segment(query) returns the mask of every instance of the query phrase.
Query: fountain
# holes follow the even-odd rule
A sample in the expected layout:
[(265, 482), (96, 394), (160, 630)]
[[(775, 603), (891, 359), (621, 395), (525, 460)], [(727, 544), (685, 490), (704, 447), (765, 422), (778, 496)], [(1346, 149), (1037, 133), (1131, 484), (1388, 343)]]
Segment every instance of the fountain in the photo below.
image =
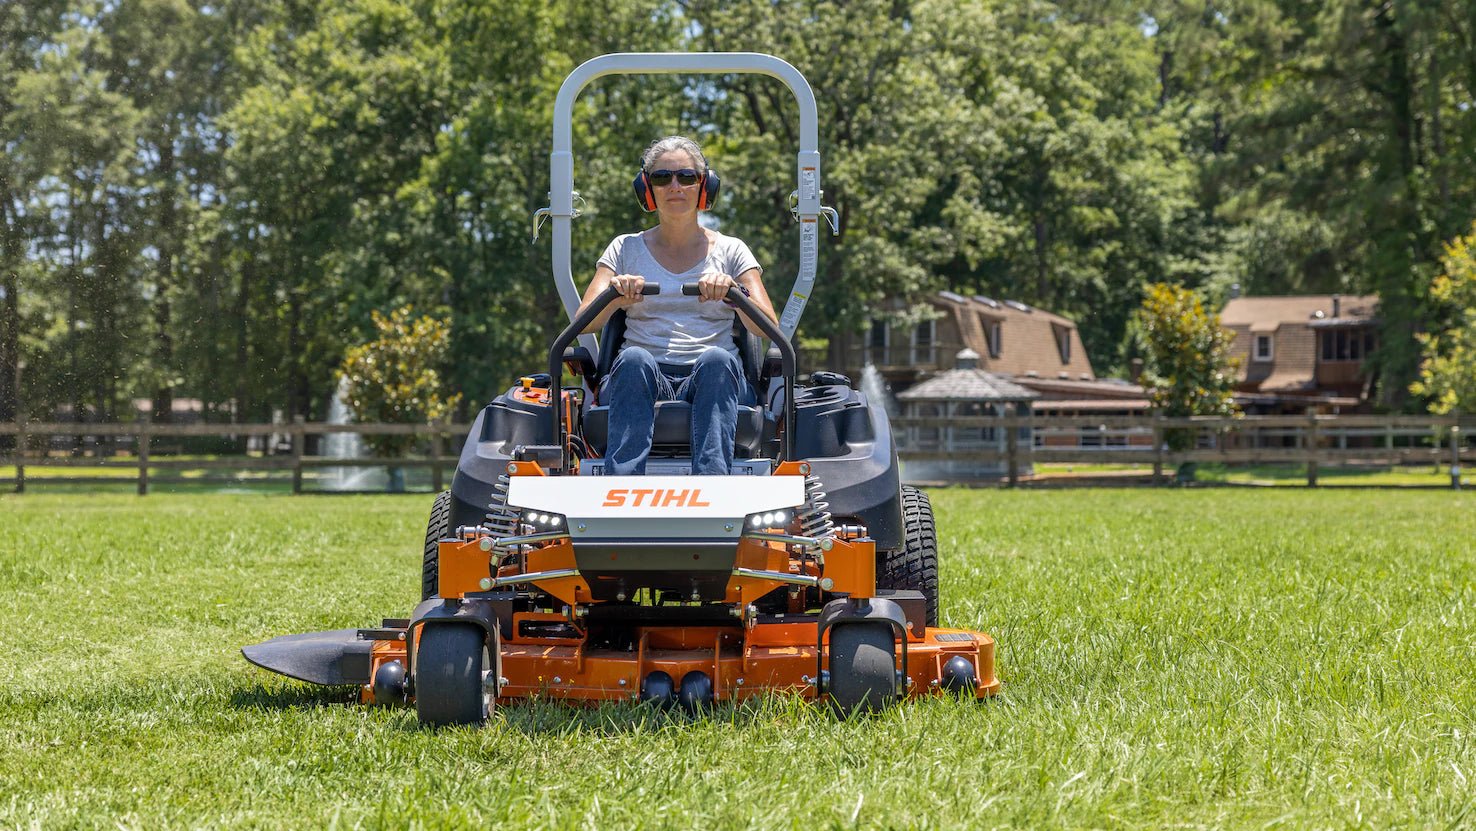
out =
[[(386, 484), (386, 475), (381, 469), (351, 466), (325, 468), (320, 479), (323, 489), (333, 491), (382, 490)], [(350, 432), (335, 432), (326, 435), (322, 455), (327, 458), (348, 459), (359, 459), (367, 456), (362, 435)], [(347, 393), (347, 377), (341, 378), (329, 406), (327, 424), (350, 424), (350, 414), (344, 399)]]
[(885, 380), (872, 363), (868, 361), (863, 368), (860, 389), (867, 397), (869, 401), (882, 404), (889, 418), (894, 418), (898, 415), (896, 403)]

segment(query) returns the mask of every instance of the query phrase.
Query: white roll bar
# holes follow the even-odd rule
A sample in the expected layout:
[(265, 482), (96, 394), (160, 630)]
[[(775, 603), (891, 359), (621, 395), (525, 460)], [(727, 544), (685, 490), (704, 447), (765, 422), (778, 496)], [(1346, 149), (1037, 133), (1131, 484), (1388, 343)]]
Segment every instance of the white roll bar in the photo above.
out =
[[(818, 253), (819, 221), (823, 213), (835, 228), (834, 212), (821, 205), (817, 110), (813, 91), (799, 71), (786, 61), (767, 54), (735, 52), (731, 53), (617, 53), (596, 57), (580, 65), (565, 79), (557, 95), (553, 118), (553, 147), (550, 159), (550, 206), (535, 213), (535, 239), (540, 218), (546, 214), (552, 221), (552, 272), (560, 296), (571, 321), (581, 301), (571, 270), (571, 220), (577, 215), (574, 206), (578, 195), (573, 186), (572, 120), (575, 98), (590, 82), (611, 74), (762, 74), (781, 80), (794, 95), (799, 111), (799, 151), (797, 155), (797, 203), (793, 211), (801, 226), (799, 274), (779, 320), (785, 336), (792, 339), (814, 285)], [(581, 335), (579, 342), (597, 356), (593, 335)]]

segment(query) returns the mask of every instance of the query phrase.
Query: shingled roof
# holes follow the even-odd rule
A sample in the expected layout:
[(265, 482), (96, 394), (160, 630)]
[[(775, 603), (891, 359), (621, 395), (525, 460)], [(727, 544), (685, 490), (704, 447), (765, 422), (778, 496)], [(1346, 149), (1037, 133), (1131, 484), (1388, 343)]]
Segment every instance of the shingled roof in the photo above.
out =
[(1023, 401), (1037, 399), (1039, 395), (996, 374), (975, 368), (957, 368), (939, 374), (911, 387), (896, 397), (903, 401), (952, 400), (985, 401)]

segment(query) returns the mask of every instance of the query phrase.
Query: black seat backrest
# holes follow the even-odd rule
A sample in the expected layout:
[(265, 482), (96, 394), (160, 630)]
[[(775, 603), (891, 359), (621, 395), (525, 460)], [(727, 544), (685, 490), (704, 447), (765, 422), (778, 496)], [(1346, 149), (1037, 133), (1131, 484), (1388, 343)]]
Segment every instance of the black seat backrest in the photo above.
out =
[[(740, 359), (744, 368), (744, 375), (755, 390), (759, 390), (760, 379), (765, 355), (761, 338), (748, 331), (741, 319), (735, 316), (733, 332)], [(610, 317), (601, 330), (597, 368), (596, 383), (601, 384), (612, 368), (616, 356), (625, 337), (626, 325), (626, 311), (618, 308)]]

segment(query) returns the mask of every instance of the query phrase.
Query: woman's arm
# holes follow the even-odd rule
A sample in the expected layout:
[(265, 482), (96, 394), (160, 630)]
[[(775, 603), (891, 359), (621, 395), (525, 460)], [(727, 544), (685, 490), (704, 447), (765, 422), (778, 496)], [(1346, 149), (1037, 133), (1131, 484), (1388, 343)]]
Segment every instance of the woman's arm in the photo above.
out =
[[(757, 268), (750, 268), (735, 278), (725, 274), (714, 272), (704, 275), (699, 281), (699, 294), (701, 301), (721, 301), (735, 284), (746, 289), (751, 302), (773, 322), (778, 323), (778, 317), (761, 279), (761, 271)], [(757, 336), (763, 337), (764, 333), (745, 313), (737, 312), (746, 329)]]
[(615, 286), (622, 296), (604, 309), (590, 324), (584, 331), (584, 333), (599, 332), (615, 310), (628, 307), (643, 300), (641, 292), (644, 286), (644, 278), (637, 275), (617, 275), (608, 266), (598, 265), (595, 274), (584, 294), (580, 307), (575, 314), (576, 318), (607, 286)]

